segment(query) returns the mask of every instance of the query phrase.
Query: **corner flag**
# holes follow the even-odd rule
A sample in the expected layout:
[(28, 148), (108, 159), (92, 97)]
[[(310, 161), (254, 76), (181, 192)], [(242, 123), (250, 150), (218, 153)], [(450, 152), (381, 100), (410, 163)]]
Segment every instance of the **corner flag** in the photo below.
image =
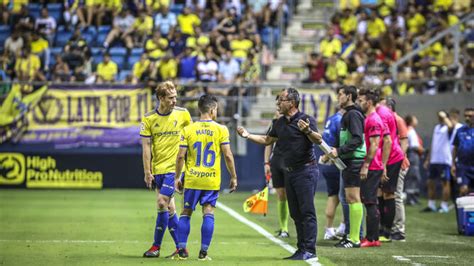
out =
[(261, 191), (254, 195), (250, 197), (244, 202), (243, 207), (244, 212), (249, 212), (257, 214), (262, 214), (266, 215), (268, 211), (268, 186), (264, 186), (266, 187)]

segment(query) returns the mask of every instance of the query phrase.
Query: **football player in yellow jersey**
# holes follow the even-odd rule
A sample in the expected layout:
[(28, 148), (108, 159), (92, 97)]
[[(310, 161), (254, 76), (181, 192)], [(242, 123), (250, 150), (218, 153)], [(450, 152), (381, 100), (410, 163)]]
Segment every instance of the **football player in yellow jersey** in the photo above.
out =
[(221, 153), (223, 154), (227, 168), (231, 176), (229, 188), (232, 193), (237, 188), (237, 177), (234, 162), (234, 158), (229, 144), (229, 131), (226, 127), (215, 122), (218, 106), (218, 102), (216, 96), (206, 95), (202, 95), (198, 102), (198, 107), (201, 115), (200, 120), (182, 130), (179, 151), (176, 161), (175, 183), (175, 187), (178, 192), (182, 192), (183, 184), (179, 177), (184, 165), (186, 164), (185, 180), (184, 185), (184, 206), (179, 220), (178, 229), (179, 250), (178, 255), (178, 259), (187, 259), (188, 255), (186, 248), (187, 241), (190, 230), (190, 218), (198, 202), (202, 205), (203, 219), (201, 230), (201, 249), (199, 253), (199, 260), (210, 260), (207, 253), (212, 237), (214, 229), (214, 210), (218, 197), (221, 180)]
[[(178, 220), (175, 210), (175, 204), (172, 196), (174, 192), (174, 179), (176, 158), (179, 148), (179, 139), (181, 130), (186, 126), (192, 123), (190, 114), (187, 110), (176, 106), (177, 94), (175, 86), (172, 82), (167, 81), (160, 84), (156, 90), (156, 96), (160, 103), (158, 108), (146, 114), (142, 119), (140, 134), (142, 138), (143, 162), (146, 187), (153, 188), (156, 184), (157, 206), (158, 212), (156, 222), (154, 237), (154, 241), (152, 247), (144, 253), (143, 257), (159, 257), (160, 253), (160, 248), (166, 227), (168, 228), (177, 248), (177, 239), (176, 232)], [(172, 257), (177, 254), (177, 251), (168, 257)]]

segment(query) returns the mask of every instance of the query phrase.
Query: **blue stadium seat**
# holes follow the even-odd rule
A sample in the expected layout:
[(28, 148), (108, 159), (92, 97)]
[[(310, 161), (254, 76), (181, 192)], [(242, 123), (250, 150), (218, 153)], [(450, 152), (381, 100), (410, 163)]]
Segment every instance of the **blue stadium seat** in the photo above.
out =
[(50, 10), (57, 10), (61, 11), (63, 8), (63, 4), (59, 3), (48, 3), (47, 5), (47, 9)]
[(48, 10), (48, 14), (55, 19), (57, 24), (60, 24), (61, 23), (63, 19), (62, 12), (61, 10)]
[(10, 33), (8, 32), (0, 32), (0, 48), (1, 46), (3, 50), (4, 46), (4, 43), (6, 40), (10, 35)]
[(96, 35), (89, 32), (85, 32), (81, 34), (84, 39), (85, 39), (86, 43), (90, 46), (91, 44), (93, 45), (95, 41), (96, 37)]
[(106, 33), (110, 32), (111, 28), (111, 26), (107, 26), (107, 25), (105, 26), (99, 26), (98, 31), (98, 33)]
[(10, 33), (10, 26), (8, 25), (0, 25), (0, 33), (6, 32)]
[(108, 33), (102, 32), (99, 31), (95, 40), (95, 44), (94, 45), (98, 47), (104, 46), (103, 45), (107, 37)]
[(64, 47), (73, 34), (72, 32), (64, 31), (58, 31), (56, 34), (55, 46), (62, 47)]
[(110, 55), (113, 56), (122, 56), (122, 57), (126, 55), (127, 51), (126, 52), (126, 48), (122, 47), (112, 47), (109, 51)]
[(134, 64), (140, 60), (141, 55), (132, 55), (128, 57), (126, 69), (132, 69)]
[(131, 74), (131, 71), (127, 70), (121, 70), (119, 74), (118, 81), (122, 81), (126, 79), (127, 76)]
[(97, 65), (103, 61), (103, 55), (101, 54), (95, 54), (97, 55), (93, 55), (93, 62), (96, 66)]
[(144, 53), (144, 49), (142, 48), (133, 48), (131, 52), (131, 55), (140, 55)]
[(92, 47), (91, 49), (91, 53), (94, 57), (94, 55), (98, 55), (102, 54), (102, 48), (96, 47)]
[(63, 49), (63, 47), (54, 47), (50, 48), (51, 57), (53, 57), (57, 54), (61, 54)]
[(170, 9), (170, 12), (177, 14), (175, 15), (181, 14), (184, 8), (184, 4), (173, 4), (172, 6), (171, 4), (169, 11)]
[(124, 69), (125, 63), (125, 57), (121, 55), (111, 55), (111, 60), (115, 62), (117, 65), (119, 70), (120, 70)]

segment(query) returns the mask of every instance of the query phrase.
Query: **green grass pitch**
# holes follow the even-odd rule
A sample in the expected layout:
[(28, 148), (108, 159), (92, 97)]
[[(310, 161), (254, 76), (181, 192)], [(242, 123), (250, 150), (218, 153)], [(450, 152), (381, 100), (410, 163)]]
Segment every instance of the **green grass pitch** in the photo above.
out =
[[(0, 265), (149, 265), (158, 263), (169, 265), (200, 265), (204, 263), (218, 265), (308, 265), (303, 262), (291, 262), (280, 259), (291, 254), (287, 251), (275, 244), (221, 210), (216, 209), (216, 223), (214, 235), (209, 252), (212, 261), (201, 262), (197, 260), (200, 243), (200, 227), (202, 219), (199, 208), (193, 216), (188, 248), (191, 256), (187, 261), (175, 261), (163, 258), (174, 250), (171, 238), (167, 232), (163, 244), (162, 257), (155, 259), (146, 259), (141, 257), (143, 252), (151, 245), (156, 214), (155, 194), (146, 190), (116, 190), (95, 191), (61, 190), (0, 190)], [(388, 243), (379, 248), (345, 250), (333, 248), (334, 241), (323, 241), (324, 225), (325, 194), (319, 192), (315, 200), (317, 208), (319, 230), (317, 250), (320, 262), (324, 265), (392, 265), (396, 264), (415, 265), (474, 265), (474, 238), (457, 235), (454, 211), (448, 214), (429, 214), (419, 213), (420, 207), (407, 207), (407, 243)], [(277, 229), (275, 195), (270, 195), (269, 214), (265, 216), (242, 213), (242, 203), (251, 193), (238, 192), (231, 194), (221, 194), (220, 201), (272, 233)], [(296, 244), (294, 227), (290, 219), (290, 238), (287, 242), (293, 246)], [(405, 261), (399, 261), (393, 256), (402, 256)], [(340, 210), (338, 210), (337, 225), (340, 220)]]

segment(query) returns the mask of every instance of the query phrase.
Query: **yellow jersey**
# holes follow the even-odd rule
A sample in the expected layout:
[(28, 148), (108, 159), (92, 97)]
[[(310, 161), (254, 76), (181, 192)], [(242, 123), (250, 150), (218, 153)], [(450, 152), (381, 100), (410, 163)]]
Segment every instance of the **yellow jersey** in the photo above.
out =
[(97, 67), (97, 75), (101, 77), (103, 80), (108, 81), (114, 81), (118, 72), (118, 67), (116, 63), (112, 61), (110, 61), (106, 64), (103, 62), (99, 63)]
[(181, 133), (180, 142), (180, 147), (186, 147), (187, 151), (185, 167), (186, 169), (184, 187), (189, 189), (210, 190), (219, 190), (221, 182), (221, 145), (229, 145), (229, 132), (226, 126), (221, 125), (211, 120), (201, 120), (183, 129)]
[(147, 138), (151, 138), (152, 148), (151, 146), (152, 156), (152, 174), (154, 175), (170, 173), (174, 173), (175, 169), (176, 159), (179, 149), (180, 133), (182, 129), (192, 123), (191, 116), (187, 109), (179, 107), (175, 107), (169, 114), (160, 114), (157, 109), (146, 114), (142, 119), (140, 131), (140, 136)]

